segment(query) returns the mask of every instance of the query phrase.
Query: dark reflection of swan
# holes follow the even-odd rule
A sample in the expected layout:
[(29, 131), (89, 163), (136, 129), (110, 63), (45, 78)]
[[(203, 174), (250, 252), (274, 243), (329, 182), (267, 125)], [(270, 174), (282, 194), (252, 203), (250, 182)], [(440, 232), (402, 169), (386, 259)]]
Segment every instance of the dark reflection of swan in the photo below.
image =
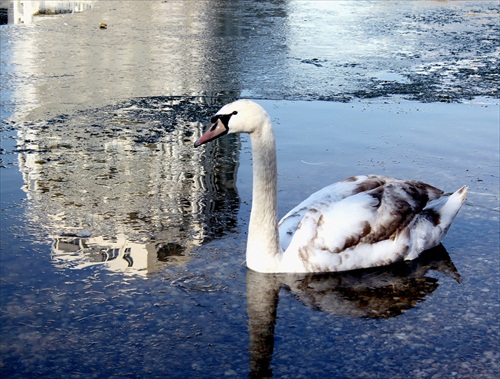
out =
[(427, 275), (431, 270), (440, 272), (460, 282), (460, 276), (442, 244), (423, 253), (414, 261), (400, 262), (390, 266), (380, 268), (339, 273), (319, 274), (261, 274), (247, 269), (247, 305), (249, 320), (250, 346), (250, 377), (255, 378), (273, 376), (270, 366), (274, 345), (274, 332), (279, 294), (281, 288), (291, 292), (298, 299), (307, 306), (334, 316), (358, 318), (386, 318), (398, 316), (422, 301), (439, 286), (437, 278)]

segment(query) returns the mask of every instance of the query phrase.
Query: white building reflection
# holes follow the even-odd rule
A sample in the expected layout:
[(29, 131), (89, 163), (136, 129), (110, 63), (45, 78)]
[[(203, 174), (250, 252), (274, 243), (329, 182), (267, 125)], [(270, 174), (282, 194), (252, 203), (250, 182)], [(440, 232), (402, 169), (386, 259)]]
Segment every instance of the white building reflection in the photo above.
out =
[(111, 238), (99, 237), (88, 237), (76, 235), (68, 235), (54, 236), (54, 241), (52, 245), (52, 256), (55, 266), (61, 268), (81, 269), (96, 265), (105, 265), (108, 269), (126, 274), (147, 274), (161, 270), (165, 262), (171, 265), (182, 265), (188, 262), (189, 258), (188, 252), (180, 244), (167, 242), (151, 243), (138, 243), (128, 240), (127, 235), (121, 234)]
[(46, 14), (76, 13), (91, 9), (95, 1), (93, 0), (67, 1), (63, 0), (2, 0), (1, 8), (7, 7), (8, 11), (8, 22), (14, 24), (29, 24), (33, 22), (33, 18), (37, 15)]
[[(13, 99), (16, 109), (15, 119), (40, 119), (106, 105), (136, 97), (172, 95), (179, 96), (192, 96), (240, 93), (242, 72), (240, 68), (243, 51), (238, 48), (241, 41), (238, 37), (240, 19), (232, 17), (231, 8), (233, 3), (218, 1), (222, 6), (211, 6), (209, 2), (185, 1), (133, 1), (129, 2), (95, 1), (90, 10), (76, 14), (52, 16), (50, 21), (43, 17), (35, 17), (31, 27), (10, 28), (16, 35), (6, 35), (13, 41), (11, 65), (15, 74), (16, 88)], [(229, 40), (218, 35), (221, 25), (231, 25), (234, 34)], [(229, 52), (224, 56), (214, 54), (221, 46)], [(100, 23), (108, 23), (108, 28), (104, 30), (99, 28)]]
[[(233, 137), (205, 149), (193, 149), (193, 143), (201, 134), (205, 124), (198, 122), (191, 122), (174, 113), (193, 108), (193, 113), (208, 106), (195, 99), (177, 101), (164, 98), (147, 98), (141, 100), (141, 107), (112, 108), (83, 112), (72, 116), (25, 124), (26, 128), (20, 130), (18, 141), (22, 142), (19, 162), (28, 198), (28, 211), (31, 222), (42, 227), (54, 239), (52, 252), (55, 264), (60, 267), (82, 268), (101, 263), (111, 270), (145, 274), (157, 271), (166, 264), (182, 264), (187, 262), (192, 248), (235, 229), (239, 200), (235, 186), (235, 177), (240, 143)], [(159, 109), (176, 117), (176, 125), (162, 124), (156, 119), (162, 114)], [(221, 161), (214, 156), (228, 157)]]
[[(13, 118), (24, 120), (18, 124), (19, 167), (23, 175), (28, 200), (27, 216), (33, 226), (53, 239), (52, 252), (54, 264), (60, 267), (80, 269), (95, 265), (102, 265), (113, 271), (145, 275), (160, 270), (166, 264), (179, 265), (187, 262), (193, 249), (236, 228), (239, 200), (234, 183), (240, 145), (238, 138), (229, 138), (201, 149), (194, 149), (192, 145), (206, 127), (204, 123), (222, 103), (210, 96), (216, 83), (217, 88), (231, 88), (224, 95), (226, 100), (239, 96), (237, 78), (225, 75), (226, 68), (239, 61), (218, 60), (208, 61), (200, 58), (209, 55), (212, 47), (196, 40), (189, 46), (180, 38), (132, 31), (128, 38), (144, 40), (138, 48), (136, 43), (129, 49), (100, 49), (102, 32), (93, 24), (92, 32), (82, 34), (78, 46), (64, 45), (64, 40), (54, 40), (52, 52), (40, 60), (41, 47), (48, 36), (34, 30), (24, 35), (13, 49), (13, 60), (19, 77), (37, 78), (41, 80), (22, 80), (16, 88), (14, 98), (16, 113)], [(202, 12), (216, 12), (217, 8), (196, 7), (194, 2), (164, 4), (157, 2), (133, 2), (130, 6), (138, 17), (161, 17), (153, 8), (162, 7), (163, 24), (174, 24), (180, 16), (191, 22), (179, 26), (195, 34), (210, 32), (210, 19)], [(166, 91), (157, 90), (158, 77), (150, 71), (133, 71), (150, 59), (157, 62), (154, 69), (164, 68), (168, 75), (162, 78)], [(172, 88), (183, 94), (193, 93), (208, 95), (201, 97), (137, 97), (149, 93), (173, 94)], [(117, 31), (108, 42), (112, 44), (121, 37)], [(182, 14), (185, 7), (189, 7), (189, 18)], [(166, 17), (170, 6), (172, 20)], [(101, 2), (101, 7), (109, 7), (108, 2)], [(123, 100), (123, 95), (132, 94), (128, 100)], [(119, 102), (113, 94), (120, 94)], [(68, 58), (61, 61), (61, 54)], [(208, 24), (200, 23), (205, 18)]]

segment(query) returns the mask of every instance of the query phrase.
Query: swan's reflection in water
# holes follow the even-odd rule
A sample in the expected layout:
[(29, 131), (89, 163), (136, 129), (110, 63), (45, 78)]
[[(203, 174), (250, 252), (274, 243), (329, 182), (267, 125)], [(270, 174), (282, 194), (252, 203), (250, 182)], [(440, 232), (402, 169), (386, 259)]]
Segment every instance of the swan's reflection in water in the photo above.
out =
[(340, 273), (318, 274), (261, 274), (247, 269), (247, 307), (249, 319), (250, 349), (250, 378), (272, 377), (271, 362), (274, 346), (274, 332), (280, 288), (289, 291), (306, 306), (339, 317), (362, 318), (388, 318), (397, 316), (412, 308), (437, 289), (439, 285), (437, 278), (428, 275), (429, 271), (437, 271), (460, 282), (460, 276), (443, 245), (439, 246), (423, 253), (418, 259), (408, 262), (402, 262), (386, 267)]

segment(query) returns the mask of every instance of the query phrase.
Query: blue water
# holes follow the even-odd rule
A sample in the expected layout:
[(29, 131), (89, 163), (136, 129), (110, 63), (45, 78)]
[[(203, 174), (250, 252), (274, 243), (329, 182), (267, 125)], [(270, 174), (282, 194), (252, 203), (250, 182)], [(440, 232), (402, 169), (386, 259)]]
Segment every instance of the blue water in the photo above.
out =
[[(272, 376), (278, 378), (497, 378), (499, 374), (499, 196), (498, 11), (496, 2), (270, 1), (218, 2), (216, 1), (95, 2), (92, 10), (68, 15), (35, 17), (32, 24), (1, 26), (0, 277), (0, 377), (5, 378), (204, 378)], [(220, 105), (239, 97), (253, 97), (269, 111), (277, 136), (279, 216), (314, 191), (351, 175), (372, 173), (422, 180), (450, 192), (468, 184), (469, 196), (440, 247), (416, 261), (386, 268), (338, 275), (302, 276), (288, 275), (268, 276), (247, 272), (244, 263), (252, 184), (249, 138), (228, 136), (209, 146), (193, 149), (193, 144)]]
[[(276, 377), (372, 377), (424, 377), (457, 373), (464, 377), (493, 377), (497, 367), (498, 327), (498, 159), (498, 112), (495, 104), (349, 103), (260, 101), (269, 110), (276, 126), (279, 166), (279, 201), (280, 215), (313, 190), (352, 174), (375, 172), (400, 177), (420, 178), (450, 191), (469, 184), (471, 194), (444, 241), (445, 256), (431, 262), (350, 276), (309, 278), (284, 276), (272, 279), (249, 277), (243, 264), (251, 194), (251, 163), (248, 139), (228, 140), (242, 150), (230, 159), (238, 163), (236, 186), (237, 200), (225, 205), (234, 214), (229, 219), (185, 218), (196, 230), (199, 220), (208, 222), (203, 238), (194, 230), (185, 234), (172, 210), (151, 208), (148, 215), (141, 205), (121, 202), (131, 191), (148, 204), (146, 193), (151, 186), (140, 173), (127, 173), (127, 167), (147, 167), (161, 175), (161, 167), (149, 167), (165, 153), (159, 146), (175, 132), (167, 132), (145, 153), (141, 143), (128, 144), (130, 151), (103, 164), (96, 139), (76, 144), (80, 131), (71, 127), (79, 118), (95, 124), (115, 115), (108, 111), (83, 112), (52, 129), (66, 128), (65, 142), (48, 149), (19, 150), (19, 162), (39, 162), (24, 168), (24, 184), (15, 166), (2, 171), (2, 216), (1, 292), (2, 300), (2, 373), (4, 377), (236, 377), (273, 372)], [(133, 183), (142, 181), (142, 189), (132, 186), (111, 189), (113, 195), (92, 211), (107, 213), (112, 226), (102, 227), (88, 205), (67, 204), (61, 209), (61, 199), (74, 198), (73, 189), (90, 192), (103, 180), (114, 184), (114, 175), (99, 180), (112, 166)], [(133, 264), (128, 268), (122, 251), (113, 260), (109, 249), (123, 243), (131, 248)], [(160, 246), (167, 246), (174, 238), (181, 254), (160, 261)], [(144, 220), (132, 225), (126, 239), (116, 238), (130, 223), (131, 208)], [(77, 154), (84, 156), (83, 147), (95, 156), (93, 170), (84, 172), (91, 161), (70, 159)], [(79, 172), (79, 182), (60, 185), (65, 170)], [(180, 156), (169, 156), (183, 170), (193, 165)], [(46, 145), (51, 133), (30, 140), (31, 145)], [(265, 316), (273, 313), (276, 301), (265, 297), (279, 292), (276, 320)], [(116, 137), (100, 140), (108, 155)], [(164, 225), (158, 229), (152, 213), (165, 216)], [(39, 183), (25, 194), (20, 187), (34, 181)], [(179, 145), (191, 148), (197, 132)], [(210, 198), (203, 199), (199, 210), (202, 214)], [(218, 170), (233, 172), (230, 163)], [(44, 123), (31, 127), (43, 131)], [(226, 150), (222, 144), (215, 156)], [(144, 101), (157, 104), (158, 98)], [(189, 124), (177, 126), (188, 130)]]

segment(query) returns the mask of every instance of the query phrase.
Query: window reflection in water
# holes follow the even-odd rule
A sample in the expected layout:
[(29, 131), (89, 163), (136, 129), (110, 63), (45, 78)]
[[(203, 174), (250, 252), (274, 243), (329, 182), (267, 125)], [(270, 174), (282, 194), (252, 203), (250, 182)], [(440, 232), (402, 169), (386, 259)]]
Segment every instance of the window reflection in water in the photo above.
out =
[(103, 263), (110, 269), (145, 274), (159, 270), (165, 264), (186, 264), (193, 248), (210, 240), (231, 232), (236, 228), (239, 199), (235, 185), (240, 143), (234, 135), (202, 149), (194, 149), (193, 144), (207, 126), (198, 120), (207, 120), (220, 106), (219, 102), (212, 104), (204, 98), (146, 98), (132, 101), (119, 106), (75, 113), (70, 117), (63, 115), (47, 121), (25, 123), (19, 132), (20, 164), (29, 201), (28, 209), (34, 225), (53, 237), (53, 258), (58, 266), (80, 268)]

